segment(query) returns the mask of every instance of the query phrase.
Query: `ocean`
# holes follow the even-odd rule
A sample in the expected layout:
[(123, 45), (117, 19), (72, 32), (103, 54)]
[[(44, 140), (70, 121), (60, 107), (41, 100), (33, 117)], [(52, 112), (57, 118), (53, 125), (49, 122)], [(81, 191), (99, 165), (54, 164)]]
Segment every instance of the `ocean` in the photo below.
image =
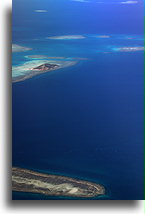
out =
[[(13, 0), (13, 43), (26, 47), (33, 48), (29, 52), (23, 52), (13, 53), (13, 65), (20, 65), (33, 59), (26, 58), (26, 56), (37, 55), (46, 55), (52, 57), (66, 57), (77, 62), (75, 65), (39, 75), (21, 82), (13, 83), (12, 97), (13, 132), (13, 143), (12, 147), (13, 159), (13, 166), (29, 169), (41, 172), (67, 176), (95, 182), (104, 185), (106, 189), (106, 195), (95, 198), (93, 200), (143, 200), (143, 74), (143, 51), (119, 51), (115, 48), (132, 47), (143, 47), (143, 3), (133, 4), (120, 4), (121, 1), (99, 3), (93, 0), (81, 2), (65, 0), (39, 0), (23, 1)], [(35, 200), (68, 199), (70, 198), (52, 197), (34, 194), (22, 193), (13, 192), (13, 200)], [(86, 39), (55, 40), (46, 38), (60, 35), (83, 35)], [(48, 10), (45, 12), (34, 12), (34, 10)], [(99, 35), (110, 35), (105, 38)]]

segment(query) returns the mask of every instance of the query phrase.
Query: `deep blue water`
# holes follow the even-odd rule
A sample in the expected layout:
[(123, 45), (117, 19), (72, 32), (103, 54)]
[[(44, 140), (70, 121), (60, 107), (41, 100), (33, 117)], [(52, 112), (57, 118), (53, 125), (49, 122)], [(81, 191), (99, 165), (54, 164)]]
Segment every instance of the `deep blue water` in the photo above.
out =
[[(85, 179), (103, 184), (107, 188), (106, 196), (98, 199), (143, 199), (143, 52), (134, 52), (130, 53), (114, 52), (107, 54), (103, 53), (111, 50), (115, 47), (132, 46), (142, 46), (144, 41), (138, 38), (143, 38), (143, 24), (142, 3), (131, 5), (109, 4), (98, 4), (93, 1), (89, 3), (72, 2), (65, 0), (55, 0), (33, 1), (23, 1), (13, 0), (13, 43), (33, 48), (31, 52), (13, 53), (13, 65), (21, 64), (28, 60), (24, 56), (28, 55), (39, 54), (51, 56), (84, 57), (89, 59), (85, 61), (79, 61), (76, 65), (53, 72), (40, 75), (19, 83), (13, 83), (13, 166), (22, 167), (35, 170)], [(83, 40), (72, 40), (66, 41), (46, 40), (46, 36), (59, 35), (65, 34), (84, 34), (87, 38)], [(52, 199), (54, 198), (40, 195), (19, 193), (13, 193), (13, 199)], [(113, 36), (109, 39), (94, 39), (93, 34), (108, 34)], [(34, 9), (46, 9), (49, 13), (33, 13)], [(127, 36), (137, 36), (137, 39), (131, 40), (124, 39)], [(17, 18), (20, 13), (22, 18)]]

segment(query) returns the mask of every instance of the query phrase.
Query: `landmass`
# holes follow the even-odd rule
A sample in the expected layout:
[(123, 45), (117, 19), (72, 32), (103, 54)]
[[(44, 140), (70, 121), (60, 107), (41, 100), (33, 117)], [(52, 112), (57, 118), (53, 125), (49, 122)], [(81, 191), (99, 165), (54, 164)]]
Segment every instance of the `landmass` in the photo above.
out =
[(56, 175), (39, 173), (39, 172), (29, 170), (20, 168), (17, 168), (13, 167), (12, 170), (12, 189), (13, 191), (22, 192), (42, 194), (49, 196), (58, 196), (77, 197), (90, 198), (105, 194), (105, 189), (102, 185), (95, 183), (83, 180), (76, 179), (74, 178)]
[(22, 46), (16, 44), (12, 44), (12, 52), (22, 52), (32, 50), (32, 48), (30, 48)]
[(68, 61), (46, 60), (33, 60), (31, 61), (30, 61), (18, 66), (13, 66), (12, 69), (12, 81), (15, 82), (23, 81), (34, 76), (39, 75), (43, 73), (50, 72), (59, 69), (67, 67), (72, 66), (78, 62), (74, 61)]
[(59, 65), (55, 64), (46, 63), (44, 64), (43, 64), (31, 69), (33, 71), (48, 71), (53, 70), (59, 68)]
[(47, 39), (60, 40), (68, 40), (77, 39), (75, 40), (80, 39), (85, 39), (86, 37), (82, 35), (64, 35), (60, 36), (57, 36), (47, 37)]

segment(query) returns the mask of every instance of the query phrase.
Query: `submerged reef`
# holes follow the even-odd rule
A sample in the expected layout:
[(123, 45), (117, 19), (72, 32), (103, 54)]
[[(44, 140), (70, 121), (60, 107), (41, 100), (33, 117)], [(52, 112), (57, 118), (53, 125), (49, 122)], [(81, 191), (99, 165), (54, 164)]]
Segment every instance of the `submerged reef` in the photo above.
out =
[(77, 197), (90, 198), (105, 194), (105, 189), (102, 185), (87, 181), (83, 180), (76, 179), (69, 177), (62, 176), (49, 174), (45, 174), (25, 169), (17, 168), (12, 168), (12, 189), (13, 191), (24, 192), (34, 193), (47, 195), (50, 196), (58, 196)]

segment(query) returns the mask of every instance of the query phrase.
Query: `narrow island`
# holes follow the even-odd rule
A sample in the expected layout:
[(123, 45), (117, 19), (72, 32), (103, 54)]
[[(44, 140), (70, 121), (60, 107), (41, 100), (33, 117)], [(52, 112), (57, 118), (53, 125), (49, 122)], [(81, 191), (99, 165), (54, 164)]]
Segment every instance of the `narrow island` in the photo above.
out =
[(41, 55), (29, 55), (25, 56), (25, 58), (32, 59), (53, 59), (60, 60), (67, 59), (67, 57), (57, 56), (58, 57), (54, 56), (50, 57), (51, 56)]
[(61, 196), (87, 198), (92, 198), (100, 195), (104, 195), (105, 193), (105, 189), (102, 185), (87, 181), (63, 176), (49, 174), (45, 174), (30, 170), (19, 168), (12, 167), (12, 189), (13, 191), (22, 192), (32, 193), (43, 194), (49, 196)]
[(81, 39), (85, 39), (86, 37), (82, 35), (64, 35), (60, 36), (55, 36), (47, 37), (47, 39), (58, 40), (74, 40)]
[(21, 52), (28, 51), (32, 50), (32, 48), (30, 48), (22, 46), (16, 44), (12, 44), (12, 51), (13, 53), (17, 52)]
[(96, 38), (100, 38), (104, 39), (111, 38), (111, 36), (109, 35), (98, 35), (94, 37)]
[(67, 61), (74, 60), (88, 60), (88, 58), (84, 57), (71, 57), (57, 56), (53, 56), (39, 55), (26, 55), (25, 58), (28, 59), (32, 59), (37, 60), (42, 59), (57, 60), (69, 60)]
[(124, 47), (114, 48), (115, 51), (122, 52), (133, 52), (140, 51), (144, 51), (144, 47), (142, 46), (138, 46), (134, 47)]
[(21, 65), (17, 66), (13, 66), (12, 69), (12, 81), (15, 82), (23, 81), (27, 79), (32, 78), (34, 76), (39, 75), (43, 73), (49, 72), (63, 68), (67, 67), (72, 66), (78, 62), (74, 61), (69, 61), (45, 60), (31, 60), (33, 61), (29, 61)]

